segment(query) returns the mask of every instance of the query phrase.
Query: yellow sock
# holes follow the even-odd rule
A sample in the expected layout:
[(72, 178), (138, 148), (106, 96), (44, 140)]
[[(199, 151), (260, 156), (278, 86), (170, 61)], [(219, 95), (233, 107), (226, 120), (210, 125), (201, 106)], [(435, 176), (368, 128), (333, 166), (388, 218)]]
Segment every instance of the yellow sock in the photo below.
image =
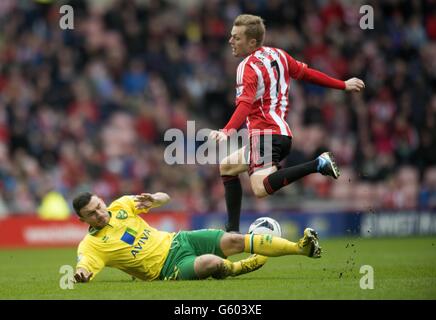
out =
[(245, 245), (244, 252), (251, 253), (256, 253), (261, 255), (273, 257), (287, 255), (299, 255), (304, 254), (302, 250), (297, 243), (292, 242), (282, 238), (269, 235), (246, 234), (245, 237)]

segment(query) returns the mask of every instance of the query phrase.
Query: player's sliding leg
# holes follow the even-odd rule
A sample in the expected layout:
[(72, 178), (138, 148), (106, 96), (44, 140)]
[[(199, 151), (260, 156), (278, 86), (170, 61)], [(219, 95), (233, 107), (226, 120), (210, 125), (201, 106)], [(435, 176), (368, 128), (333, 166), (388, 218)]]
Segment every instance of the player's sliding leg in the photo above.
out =
[(242, 198), (242, 189), (239, 177), (240, 173), (247, 171), (248, 165), (243, 163), (243, 159), (245, 150), (245, 146), (222, 160), (220, 164), (220, 172), (224, 187), (225, 193), (225, 199), (228, 216), (228, 221), (226, 225), (226, 232), (234, 231), (239, 232), (239, 226)]
[(331, 176), (336, 179), (340, 176), (339, 168), (335, 162), (331, 153), (329, 152), (325, 152), (313, 161), (290, 167), (281, 169), (272, 173), (271, 173), (266, 169), (257, 171), (250, 176), (250, 180), (254, 192), (257, 197), (263, 197), (274, 193), (278, 190), (312, 173), (320, 173), (327, 176)]
[(303, 237), (295, 243), (282, 238), (269, 235), (257, 235), (253, 234), (245, 235), (244, 242), (244, 251), (250, 253), (255, 253), (272, 257), (276, 256), (291, 255), (302, 255), (314, 258), (321, 258), (321, 248), (319, 245), (317, 232), (310, 228), (305, 228)]
[(269, 235), (259, 235), (249, 234), (245, 235), (231, 234), (226, 233), (221, 239), (221, 249), (224, 255), (228, 256), (242, 252), (253, 253), (271, 257), (287, 255), (303, 255), (314, 258), (319, 258), (321, 255), (321, 248), (319, 245), (317, 232), (310, 228), (305, 228), (303, 237), (296, 243), (282, 238)]

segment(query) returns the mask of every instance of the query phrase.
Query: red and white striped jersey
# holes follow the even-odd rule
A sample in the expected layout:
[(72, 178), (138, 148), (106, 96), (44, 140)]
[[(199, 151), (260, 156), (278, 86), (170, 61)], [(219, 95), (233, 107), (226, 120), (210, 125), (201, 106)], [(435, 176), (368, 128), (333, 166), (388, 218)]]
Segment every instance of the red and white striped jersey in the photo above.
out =
[(292, 136), (292, 132), (286, 120), (289, 109), (289, 102), (288, 97), (291, 78), (296, 79), (300, 79), (304, 74), (307, 65), (296, 60), (283, 50), (277, 48), (267, 47), (260, 47), (241, 62), (237, 68), (236, 91), (236, 106), (241, 101), (245, 101), (251, 104), (252, 109), (246, 119), (247, 127), (251, 136), (254, 130), (262, 130), (271, 129), (273, 134)]

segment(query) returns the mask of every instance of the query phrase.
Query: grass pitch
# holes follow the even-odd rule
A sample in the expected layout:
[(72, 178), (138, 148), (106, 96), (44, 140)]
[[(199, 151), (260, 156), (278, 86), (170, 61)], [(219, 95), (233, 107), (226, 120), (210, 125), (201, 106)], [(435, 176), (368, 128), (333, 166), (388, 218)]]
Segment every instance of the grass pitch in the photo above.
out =
[[(201, 281), (158, 281), (152, 282), (132, 281), (130, 276), (114, 269), (105, 268), (91, 284), (75, 284), (73, 290), (64, 290), (60, 288), (60, 269), (62, 265), (75, 265), (75, 249), (0, 250), (0, 299), (171, 299), (204, 299), (208, 300), (225, 299), (257, 300), (262, 299), (288, 300), (295, 299), (436, 299), (436, 237), (416, 238), (366, 239), (359, 238), (335, 239), (320, 241), (324, 251), (322, 259), (314, 259), (298, 256), (271, 258), (262, 269), (240, 277), (223, 280), (210, 279)], [(363, 274), (359, 273), (361, 265), (371, 265), (374, 270), (374, 289), (361, 289), (359, 283)], [(231, 259), (233, 260), (247, 255), (242, 255)]]

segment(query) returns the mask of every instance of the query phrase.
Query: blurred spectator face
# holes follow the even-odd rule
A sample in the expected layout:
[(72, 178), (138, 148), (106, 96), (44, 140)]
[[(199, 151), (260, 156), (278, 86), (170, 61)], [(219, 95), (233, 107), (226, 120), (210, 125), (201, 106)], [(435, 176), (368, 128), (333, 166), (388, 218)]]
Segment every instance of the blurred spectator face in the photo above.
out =
[(433, 168), (430, 168), (426, 171), (424, 181), (425, 185), (430, 189), (436, 191), (436, 167), (431, 167)]
[(410, 185), (418, 185), (419, 181), (418, 171), (414, 168), (410, 166), (406, 166), (408, 167), (403, 167), (399, 169), (398, 176), (398, 182), (401, 187), (403, 186)]
[(252, 52), (256, 47), (256, 43), (257, 43), (255, 39), (248, 39), (245, 33), (247, 27), (243, 26), (233, 26), (231, 32), (231, 36), (229, 40), (229, 43), (232, 49), (232, 55), (235, 57), (242, 57), (246, 56)]
[(105, 226), (109, 222), (110, 218), (106, 205), (102, 199), (94, 195), (90, 199), (89, 203), (80, 210), (80, 220), (88, 224), (93, 227), (97, 228), (101, 228)]

